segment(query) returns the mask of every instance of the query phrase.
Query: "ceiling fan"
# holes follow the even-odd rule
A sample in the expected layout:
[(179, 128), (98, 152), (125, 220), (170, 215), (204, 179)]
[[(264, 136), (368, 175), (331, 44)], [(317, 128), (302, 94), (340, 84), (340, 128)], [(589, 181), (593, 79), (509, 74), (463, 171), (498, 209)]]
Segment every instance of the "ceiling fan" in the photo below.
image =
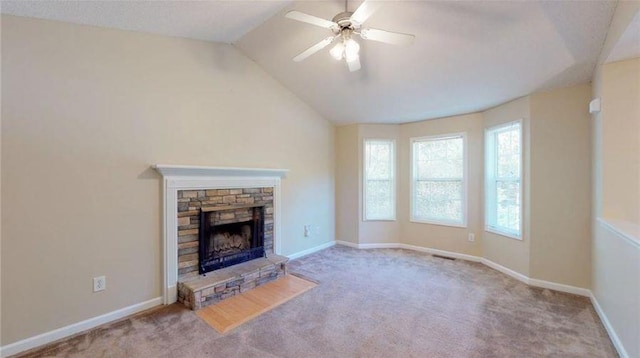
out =
[(338, 14), (330, 21), (321, 18), (297, 11), (290, 11), (286, 13), (285, 17), (328, 29), (332, 31), (333, 35), (312, 46), (292, 59), (298, 63), (336, 41), (338, 42), (329, 52), (335, 59), (340, 60), (345, 59), (349, 69), (352, 72), (359, 70), (361, 67), (359, 56), (360, 45), (353, 39), (354, 35), (359, 35), (362, 39), (376, 41), (396, 45), (408, 45), (414, 42), (415, 36), (413, 35), (363, 27), (363, 24), (383, 3), (365, 0), (354, 12), (348, 12), (348, 0), (345, 1), (345, 11)]

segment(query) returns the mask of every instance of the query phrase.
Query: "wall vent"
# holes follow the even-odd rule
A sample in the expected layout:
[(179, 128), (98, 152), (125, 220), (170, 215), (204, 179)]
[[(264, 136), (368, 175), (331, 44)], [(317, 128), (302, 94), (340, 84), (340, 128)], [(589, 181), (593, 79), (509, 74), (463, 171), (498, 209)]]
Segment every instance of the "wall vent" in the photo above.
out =
[(456, 258), (449, 257), (445, 256), (442, 256), (440, 255), (435, 254), (431, 256), (442, 259), (451, 260), (456, 260)]

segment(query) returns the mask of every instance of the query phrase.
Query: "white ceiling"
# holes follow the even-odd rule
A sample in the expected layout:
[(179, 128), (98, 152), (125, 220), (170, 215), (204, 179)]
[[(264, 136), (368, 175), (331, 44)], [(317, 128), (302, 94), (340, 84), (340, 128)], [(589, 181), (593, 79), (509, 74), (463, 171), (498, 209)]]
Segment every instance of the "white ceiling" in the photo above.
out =
[(611, 62), (620, 61), (628, 59), (640, 57), (640, 12), (638, 12), (633, 19), (612, 50), (607, 59), (606, 62)]
[[(220, 42), (233, 43), (269, 73), (328, 119), (338, 123), (401, 123), (478, 111), (536, 91), (589, 82), (604, 40), (615, 6), (613, 1), (534, 1), (522, 2), (500, 1), (387, 1), (365, 24), (372, 27), (417, 35), (415, 43), (409, 47), (396, 47), (360, 39), (362, 70), (350, 74), (344, 63), (333, 60), (328, 54), (329, 47), (300, 63), (291, 60), (295, 55), (329, 35), (327, 30), (284, 18), (284, 12), (294, 9), (328, 19), (344, 9), (344, 1), (329, 0), (325, 1), (87, 1), (1, 1), (2, 13)], [(351, 0), (349, 6), (352, 11), (361, 1)]]
[(278, 12), (293, 1), (183, 1), (179, 0), (165, 1), (26, 1), (4, 1), (0, 3), (1, 12), (5, 14), (55, 20), (81, 24), (90, 25), (210, 41), (230, 43), (234, 42), (247, 32)]

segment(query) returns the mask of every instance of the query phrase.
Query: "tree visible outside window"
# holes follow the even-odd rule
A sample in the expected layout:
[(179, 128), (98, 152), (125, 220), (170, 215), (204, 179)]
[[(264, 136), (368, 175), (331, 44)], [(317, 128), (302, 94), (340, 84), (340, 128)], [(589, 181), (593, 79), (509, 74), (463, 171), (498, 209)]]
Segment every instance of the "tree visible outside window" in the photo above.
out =
[(522, 239), (522, 129), (521, 120), (486, 129), (485, 177), (485, 209), (486, 230), (517, 239)]
[(364, 220), (395, 220), (395, 142), (390, 140), (366, 139), (364, 145), (364, 181), (363, 186), (364, 208)]
[(412, 178), (411, 199), (412, 203), (411, 214), (412, 221), (455, 226), (466, 226), (466, 167), (465, 134), (451, 134), (449, 135), (417, 138), (411, 139), (412, 149)]

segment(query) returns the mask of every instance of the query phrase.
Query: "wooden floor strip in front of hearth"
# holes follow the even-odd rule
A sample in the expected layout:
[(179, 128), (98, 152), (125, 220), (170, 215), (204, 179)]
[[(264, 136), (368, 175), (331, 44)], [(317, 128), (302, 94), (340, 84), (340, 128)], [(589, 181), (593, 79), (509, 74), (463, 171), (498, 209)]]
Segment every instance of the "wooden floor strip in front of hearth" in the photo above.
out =
[(317, 284), (293, 275), (288, 274), (277, 280), (265, 284), (251, 290), (232, 297), (213, 305), (198, 310), (196, 314), (219, 333), (223, 334), (264, 313), (317, 286)]

